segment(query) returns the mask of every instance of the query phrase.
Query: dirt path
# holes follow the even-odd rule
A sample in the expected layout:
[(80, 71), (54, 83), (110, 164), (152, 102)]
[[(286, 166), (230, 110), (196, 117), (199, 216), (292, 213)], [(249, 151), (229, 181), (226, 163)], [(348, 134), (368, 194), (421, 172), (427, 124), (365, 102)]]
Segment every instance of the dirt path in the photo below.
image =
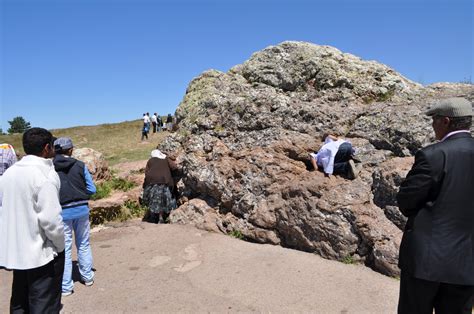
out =
[[(325, 260), (316, 255), (269, 245), (252, 244), (223, 235), (205, 232), (189, 226), (148, 224), (135, 220), (118, 226), (94, 232), (92, 237), (96, 282), (91, 288), (75, 282), (75, 294), (63, 299), (63, 313), (94, 312), (241, 312), (307, 312), (332, 313), (395, 313), (398, 290), (398, 281), (376, 273), (365, 267), (357, 265), (347, 265), (337, 262)], [(7, 312), (11, 286), (11, 272), (0, 271), (0, 313)]]

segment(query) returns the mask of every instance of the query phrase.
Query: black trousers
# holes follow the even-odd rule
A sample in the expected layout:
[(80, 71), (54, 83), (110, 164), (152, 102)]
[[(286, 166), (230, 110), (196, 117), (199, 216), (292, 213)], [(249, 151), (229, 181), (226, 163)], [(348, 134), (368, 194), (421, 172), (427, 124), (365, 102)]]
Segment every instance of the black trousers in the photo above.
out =
[(400, 291), (398, 309), (398, 314), (432, 314), (434, 308), (436, 314), (453, 314), (457, 313), (461, 314), (471, 314), (473, 304), (474, 286), (456, 285), (429, 281), (416, 278), (402, 271), (400, 283)]
[(63, 251), (52, 261), (45, 265), (37, 268), (25, 270), (13, 270), (13, 275), (12, 294), (10, 304), (10, 313), (59, 313), (61, 306), (61, 290), (65, 256)]
[(349, 173), (349, 166), (348, 161), (351, 159), (354, 152), (351, 144), (347, 142), (345, 142), (340, 145), (338, 150), (335, 156), (334, 163), (333, 174), (346, 175)]

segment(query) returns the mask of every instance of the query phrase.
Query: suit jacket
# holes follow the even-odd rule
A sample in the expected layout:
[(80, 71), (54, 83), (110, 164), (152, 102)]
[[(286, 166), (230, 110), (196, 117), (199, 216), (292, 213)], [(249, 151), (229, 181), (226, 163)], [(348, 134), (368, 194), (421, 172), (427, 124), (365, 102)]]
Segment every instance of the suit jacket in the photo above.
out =
[(416, 153), (414, 165), (401, 185), (397, 197), (398, 205), (402, 213), (408, 217), (400, 248), (399, 267), (416, 278), (443, 283), (466, 285), (474, 285), (474, 140), (469, 133), (458, 133), (449, 137), (442, 142), (434, 144), (422, 149)]

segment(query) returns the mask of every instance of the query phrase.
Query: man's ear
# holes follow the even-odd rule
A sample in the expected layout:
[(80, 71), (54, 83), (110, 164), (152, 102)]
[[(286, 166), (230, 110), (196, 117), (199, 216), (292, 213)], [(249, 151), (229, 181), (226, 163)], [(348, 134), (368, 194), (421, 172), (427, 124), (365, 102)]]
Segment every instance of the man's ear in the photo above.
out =
[(52, 158), (50, 157), (54, 156), (54, 148), (53, 144), (49, 143), (48, 143), (46, 144), (45, 144), (41, 153), (41, 157), (46, 158)]
[(449, 126), (450, 122), (450, 118), (448, 117), (444, 117), (443, 121), (443, 125), (444, 124), (447, 126)]

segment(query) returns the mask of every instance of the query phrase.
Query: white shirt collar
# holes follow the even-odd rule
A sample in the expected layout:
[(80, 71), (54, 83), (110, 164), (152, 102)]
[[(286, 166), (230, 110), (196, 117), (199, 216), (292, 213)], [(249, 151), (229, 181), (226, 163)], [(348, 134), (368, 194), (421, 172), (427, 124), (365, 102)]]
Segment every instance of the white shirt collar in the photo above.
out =
[(456, 130), (458, 131), (453, 131), (447, 134), (440, 140), (441, 142), (445, 140), (449, 137), (456, 134), (461, 133), (470, 133), (470, 131), (468, 130)]

